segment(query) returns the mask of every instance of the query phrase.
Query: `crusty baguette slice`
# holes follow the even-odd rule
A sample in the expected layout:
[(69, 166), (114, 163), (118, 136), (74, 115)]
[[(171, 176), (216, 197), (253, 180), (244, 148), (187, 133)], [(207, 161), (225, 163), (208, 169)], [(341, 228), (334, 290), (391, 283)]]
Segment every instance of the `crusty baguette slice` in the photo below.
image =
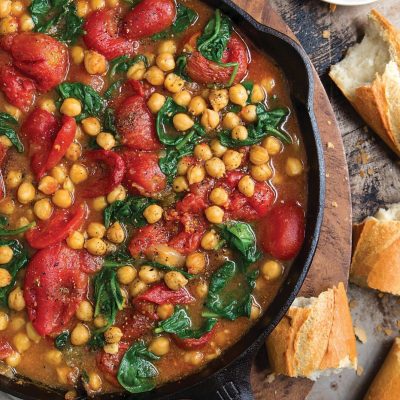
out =
[(346, 57), (340, 62), (332, 67), (329, 75), (367, 123), (387, 144), (395, 152), (400, 156), (400, 38), (400, 32), (375, 10), (371, 10), (365, 36), (361, 43), (357, 44), (348, 50)]
[(396, 338), (392, 347), (382, 366), (373, 381), (367, 393), (364, 398), (364, 400), (400, 400), (400, 338)]
[(354, 226), (353, 231), (353, 240), (354, 248), (350, 272), (350, 281), (362, 287), (367, 287), (396, 295), (400, 295), (400, 204), (395, 204), (387, 210), (380, 209), (374, 217), (369, 217), (360, 224)]
[(342, 282), (338, 286), (321, 293), (318, 297), (308, 298), (297, 298), (286, 315), (267, 339), (267, 349), (270, 362), (274, 372), (294, 377), (307, 377), (314, 380), (321, 375), (339, 372), (343, 368), (352, 368), (356, 369), (357, 365), (356, 343), (346, 293)]

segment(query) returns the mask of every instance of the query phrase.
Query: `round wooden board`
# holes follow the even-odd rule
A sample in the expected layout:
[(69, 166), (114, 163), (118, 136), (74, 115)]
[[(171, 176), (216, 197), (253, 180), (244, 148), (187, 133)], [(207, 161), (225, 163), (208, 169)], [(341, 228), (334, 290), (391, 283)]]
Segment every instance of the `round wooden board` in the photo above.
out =
[[(324, 221), (317, 251), (307, 278), (301, 290), (300, 295), (305, 296), (313, 296), (342, 281), (347, 285), (351, 253), (351, 204), (348, 172), (342, 139), (332, 108), (322, 84), (317, 74), (315, 73), (315, 85), (314, 108), (324, 148), (327, 179), (326, 184), (327, 188)], [(252, 369), (252, 385), (256, 400), (284, 399), (293, 400), (304, 400), (312, 387), (312, 381), (305, 379), (295, 379), (284, 377), (277, 377), (272, 383), (268, 383), (266, 378), (269, 373), (266, 352), (261, 350)], [(232, 0), (260, 22), (278, 30), (296, 39), (294, 35), (280, 17), (272, 8), (267, 0)]]

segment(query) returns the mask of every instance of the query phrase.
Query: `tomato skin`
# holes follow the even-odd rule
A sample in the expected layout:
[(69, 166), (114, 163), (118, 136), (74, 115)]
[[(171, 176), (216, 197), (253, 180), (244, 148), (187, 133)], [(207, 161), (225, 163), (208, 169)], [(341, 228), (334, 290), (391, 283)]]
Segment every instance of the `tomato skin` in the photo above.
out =
[(160, 149), (161, 145), (156, 134), (155, 123), (155, 119), (153, 115), (150, 111), (143, 96), (137, 95), (126, 98), (123, 102), (116, 110), (115, 115), (115, 121), (116, 127), (122, 138), (122, 144), (132, 149), (136, 150), (155, 151)]
[[(194, 51), (188, 59), (186, 70), (190, 78), (196, 82), (203, 84), (208, 84), (217, 83), (224, 84), (228, 83), (233, 71), (233, 67), (229, 68), (225, 68), (220, 66), (216, 63), (207, 59), (198, 51)], [(237, 74), (234, 80), (234, 84), (243, 80), (247, 72), (248, 66), (248, 51), (246, 46), (242, 39), (236, 33), (232, 33), (226, 50), (222, 58), (222, 62), (227, 63), (234, 62), (238, 62), (239, 66)]]
[(214, 325), (213, 329), (197, 339), (191, 338), (187, 338), (183, 339), (178, 337), (177, 335), (173, 335), (173, 339), (177, 346), (185, 350), (193, 350), (202, 348), (209, 343), (209, 342), (212, 338), (214, 334), (214, 331), (215, 327)]
[(194, 302), (195, 300), (188, 291), (184, 287), (176, 291), (169, 289), (164, 283), (160, 283), (153, 286), (135, 298), (134, 303), (138, 302), (145, 301), (159, 305), (166, 304), (189, 304)]
[(31, 259), (27, 267), (26, 271), (24, 287), (24, 296), (27, 308), (29, 318), (37, 332), (42, 336), (44, 336), (59, 332), (66, 327), (76, 311), (79, 303), (86, 297), (88, 288), (88, 276), (84, 273), (80, 271), (79, 252), (71, 249), (61, 242), (56, 244), (49, 246), (37, 252)]
[(152, 245), (162, 243), (168, 243), (169, 233), (167, 229), (164, 224), (160, 223), (155, 224), (147, 225), (136, 230), (133, 236), (129, 245), (129, 250), (133, 258), (134, 257), (138, 257), (146, 253)]
[(105, 353), (103, 349), (97, 353), (96, 359), (96, 363), (99, 370), (103, 372), (107, 380), (116, 387), (121, 387), (116, 377), (117, 375), (119, 366), (124, 355), (129, 348), (129, 344), (124, 342), (119, 342), (118, 352), (115, 354), (111, 354)]
[(34, 80), (39, 90), (44, 91), (49, 91), (63, 81), (66, 75), (69, 63), (67, 48), (55, 39), (48, 35), (39, 33), (25, 32), (15, 36), (12, 44), (11, 51), (15, 66), (25, 74)]
[(134, 151), (123, 151), (121, 154), (125, 161), (126, 165), (126, 172), (124, 180), (127, 189), (134, 194), (140, 194), (146, 196), (150, 196), (160, 192), (166, 188), (166, 177), (160, 169), (158, 162), (158, 153)]
[(125, 165), (124, 161), (120, 155), (110, 150), (95, 150), (91, 151), (87, 151), (84, 155), (82, 163), (86, 165), (91, 173), (85, 183), (85, 187), (80, 189), (81, 196), (85, 198), (93, 198), (105, 195), (110, 192), (122, 182), (125, 172)]
[(9, 103), (27, 112), (33, 103), (35, 98), (36, 88), (33, 80), (24, 76), (11, 66), (4, 66), (0, 67), (0, 88), (5, 95)]
[(1, 49), (7, 52), (11, 52), (11, 49), (14, 38), (17, 34), (13, 33), (15, 34), (11, 34), (1, 35), (0, 38), (0, 49)]
[(3, 360), (12, 355), (14, 352), (13, 348), (11, 346), (8, 341), (4, 338), (0, 338), (0, 360)]
[(256, 182), (255, 187), (255, 191), (253, 196), (247, 199), (249, 204), (256, 212), (259, 217), (263, 217), (267, 214), (275, 200), (275, 194), (273, 190), (268, 183), (264, 182)]
[(40, 221), (37, 225), (26, 232), (25, 237), (31, 247), (38, 249), (42, 249), (62, 241), (67, 238), (69, 234), (80, 227), (86, 218), (87, 214), (87, 207), (83, 204), (79, 205), (69, 209), (62, 209), (55, 211), (50, 219), (46, 221)]
[(82, 272), (89, 274), (93, 274), (101, 270), (103, 266), (104, 262), (103, 257), (90, 255), (87, 250), (81, 250), (79, 251), (80, 261), (80, 268)]
[(294, 258), (300, 249), (304, 240), (305, 230), (305, 218), (303, 209), (295, 203), (284, 203), (275, 205), (267, 215), (265, 219), (261, 221), (260, 232), (261, 242), (263, 249), (274, 257), (281, 260), (288, 260)]
[(93, 12), (87, 17), (84, 26), (86, 34), (82, 37), (87, 47), (96, 51), (102, 54), (109, 60), (124, 55), (130, 55), (134, 54), (135, 44), (123, 37), (119, 35), (118, 18), (115, 10), (100, 10)]
[(124, 19), (123, 35), (130, 39), (137, 40), (161, 32), (169, 27), (174, 21), (176, 14), (176, 6), (174, 0), (143, 0), (128, 13)]

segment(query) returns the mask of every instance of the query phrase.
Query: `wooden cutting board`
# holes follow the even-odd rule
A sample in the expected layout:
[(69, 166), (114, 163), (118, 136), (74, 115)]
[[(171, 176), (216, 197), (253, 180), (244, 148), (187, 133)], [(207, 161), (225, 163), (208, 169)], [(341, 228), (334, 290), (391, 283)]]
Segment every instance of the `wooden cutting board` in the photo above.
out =
[[(300, 292), (300, 296), (314, 296), (341, 281), (347, 285), (351, 251), (351, 204), (348, 172), (342, 139), (331, 105), (323, 86), (315, 72), (315, 85), (314, 108), (324, 148), (326, 171), (326, 199), (325, 212), (322, 230), (317, 251), (308, 276)], [(306, 379), (295, 379), (283, 377), (277, 377), (272, 383), (268, 383), (266, 378), (269, 373), (267, 358), (265, 350), (258, 355), (252, 371), (252, 385), (256, 400), (282, 400), (304, 400), (312, 387), (312, 382)], [(267, 0), (232, 0), (260, 22), (284, 33), (295, 39), (295, 37), (288, 27), (274, 10)]]

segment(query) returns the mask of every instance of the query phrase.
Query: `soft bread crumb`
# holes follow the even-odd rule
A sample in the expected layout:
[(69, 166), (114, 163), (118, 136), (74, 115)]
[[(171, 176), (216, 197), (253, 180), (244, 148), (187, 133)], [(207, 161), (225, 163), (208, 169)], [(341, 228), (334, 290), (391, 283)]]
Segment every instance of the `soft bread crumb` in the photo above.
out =
[(364, 329), (358, 326), (355, 326), (354, 329), (355, 334), (358, 340), (363, 344), (367, 342), (367, 335)]
[(357, 370), (356, 371), (357, 376), (362, 376), (364, 372), (364, 368), (362, 366), (358, 366)]
[(386, 336), (392, 336), (394, 332), (393, 331), (392, 329), (388, 328), (384, 328), (383, 330)]
[(276, 378), (276, 374), (274, 373), (270, 373), (272, 374), (267, 375), (267, 379), (266, 379), (268, 384), (270, 384), (274, 382)]
[(328, 30), (324, 30), (322, 34), (322, 37), (325, 39), (329, 39), (331, 35), (330, 31)]
[(380, 208), (375, 215), (375, 218), (379, 220), (380, 221), (400, 221), (400, 203), (395, 203), (397, 204), (390, 205), (388, 209)]

